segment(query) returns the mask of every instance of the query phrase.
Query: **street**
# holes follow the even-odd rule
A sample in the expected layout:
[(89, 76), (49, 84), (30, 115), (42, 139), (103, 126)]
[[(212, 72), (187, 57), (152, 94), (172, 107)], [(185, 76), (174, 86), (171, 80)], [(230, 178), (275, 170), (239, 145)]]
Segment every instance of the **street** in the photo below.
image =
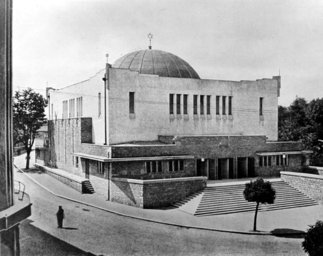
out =
[[(26, 193), (30, 196), (32, 204), (32, 216), (21, 224), (21, 255), (150, 255), (305, 255), (301, 247), (302, 238), (286, 238), (270, 236), (243, 235), (174, 227), (170, 226), (127, 218), (59, 198), (40, 187), (22, 173), (15, 169), (15, 179), (23, 182), (26, 186)], [(60, 204), (65, 211), (64, 228), (58, 229), (55, 215)]]

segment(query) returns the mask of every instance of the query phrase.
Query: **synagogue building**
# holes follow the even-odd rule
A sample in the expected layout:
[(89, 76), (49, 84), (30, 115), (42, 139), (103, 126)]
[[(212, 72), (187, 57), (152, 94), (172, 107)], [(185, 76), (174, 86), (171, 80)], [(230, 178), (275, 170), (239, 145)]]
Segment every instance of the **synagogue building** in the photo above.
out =
[(144, 208), (160, 207), (177, 201), (204, 188), (208, 180), (236, 179), (254, 177), (272, 177), (279, 176), (280, 171), (301, 171), (304, 165), (308, 164), (308, 155), (299, 142), (278, 142), (278, 101), (281, 85), (281, 77), (277, 76), (249, 81), (229, 81), (202, 79), (190, 64), (174, 54), (159, 50), (150, 49), (132, 52), (115, 61), (111, 66), (107, 61), (106, 67), (87, 80), (56, 90), (48, 87), (47, 93), (49, 110), (48, 135), (48, 147), (36, 149), (37, 162), (52, 167), (58, 168), (87, 179), (93, 188), (94, 192), (102, 195), (108, 200)]

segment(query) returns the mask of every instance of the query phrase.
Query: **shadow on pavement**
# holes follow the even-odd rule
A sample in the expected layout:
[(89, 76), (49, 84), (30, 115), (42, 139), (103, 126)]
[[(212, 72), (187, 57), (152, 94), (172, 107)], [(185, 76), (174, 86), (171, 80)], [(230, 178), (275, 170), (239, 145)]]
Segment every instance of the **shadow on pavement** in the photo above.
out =
[(78, 228), (68, 227), (64, 227), (61, 229), (74, 230), (78, 230)]
[(273, 235), (278, 237), (291, 238), (304, 238), (306, 234), (306, 232), (299, 230), (290, 229), (286, 228), (283, 228), (279, 229), (275, 229), (270, 232)]
[[(55, 237), (48, 233), (36, 227), (30, 223), (34, 222), (28, 219), (21, 223), (20, 228), (20, 245), (21, 255), (34, 256), (40, 255), (44, 256), (69, 255), (92, 256), (96, 256), (90, 252), (86, 252), (56, 237)], [(75, 229), (73, 228), (64, 228), (67, 229)]]

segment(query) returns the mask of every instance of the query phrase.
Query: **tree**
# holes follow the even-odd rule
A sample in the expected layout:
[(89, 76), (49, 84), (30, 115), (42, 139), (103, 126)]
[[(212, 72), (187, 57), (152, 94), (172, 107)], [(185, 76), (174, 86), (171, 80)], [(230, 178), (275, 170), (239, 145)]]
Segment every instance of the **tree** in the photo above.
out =
[(323, 255), (323, 222), (321, 221), (317, 221), (315, 225), (310, 225), (310, 226), (302, 244), (303, 250), (311, 256), (319, 256)]
[(256, 202), (256, 207), (254, 221), (254, 225), (253, 230), (256, 231), (256, 224), (259, 205), (260, 203), (263, 204), (273, 204), (275, 199), (275, 195), (276, 193), (274, 189), (272, 187), (270, 182), (269, 181), (265, 182), (262, 178), (258, 178), (254, 181), (250, 181), (250, 183), (247, 183), (245, 188), (243, 192), (245, 199), (249, 202)]
[(302, 142), (307, 150), (311, 150), (314, 152), (310, 156), (310, 164), (312, 165), (323, 166), (323, 145), (318, 140), (323, 138), (323, 99), (317, 99), (310, 101), (312, 102), (307, 103), (305, 99), (297, 97), (289, 107), (285, 107), (279, 106), (278, 111), (278, 136), (280, 141), (298, 141)]
[(14, 95), (13, 104), (13, 136), (15, 144), (20, 142), (23, 143), (27, 153), (26, 164), (26, 169), (29, 169), (29, 163), (30, 155), (34, 141), (37, 132), (42, 125), (46, 122), (45, 113), (45, 108), (47, 105), (47, 101), (41, 94), (37, 93), (30, 88), (22, 91), (16, 91)]

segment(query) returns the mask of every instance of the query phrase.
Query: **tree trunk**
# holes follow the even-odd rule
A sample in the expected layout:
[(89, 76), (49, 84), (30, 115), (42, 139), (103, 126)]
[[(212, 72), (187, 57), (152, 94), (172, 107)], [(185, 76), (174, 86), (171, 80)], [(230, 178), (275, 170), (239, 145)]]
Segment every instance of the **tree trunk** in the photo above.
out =
[(259, 202), (257, 202), (255, 213), (254, 222), (254, 226), (253, 231), (256, 231), (257, 227), (256, 229), (257, 215), (259, 206)]
[(26, 169), (28, 170), (29, 169), (30, 155), (31, 151), (29, 150), (27, 150), (26, 163)]

